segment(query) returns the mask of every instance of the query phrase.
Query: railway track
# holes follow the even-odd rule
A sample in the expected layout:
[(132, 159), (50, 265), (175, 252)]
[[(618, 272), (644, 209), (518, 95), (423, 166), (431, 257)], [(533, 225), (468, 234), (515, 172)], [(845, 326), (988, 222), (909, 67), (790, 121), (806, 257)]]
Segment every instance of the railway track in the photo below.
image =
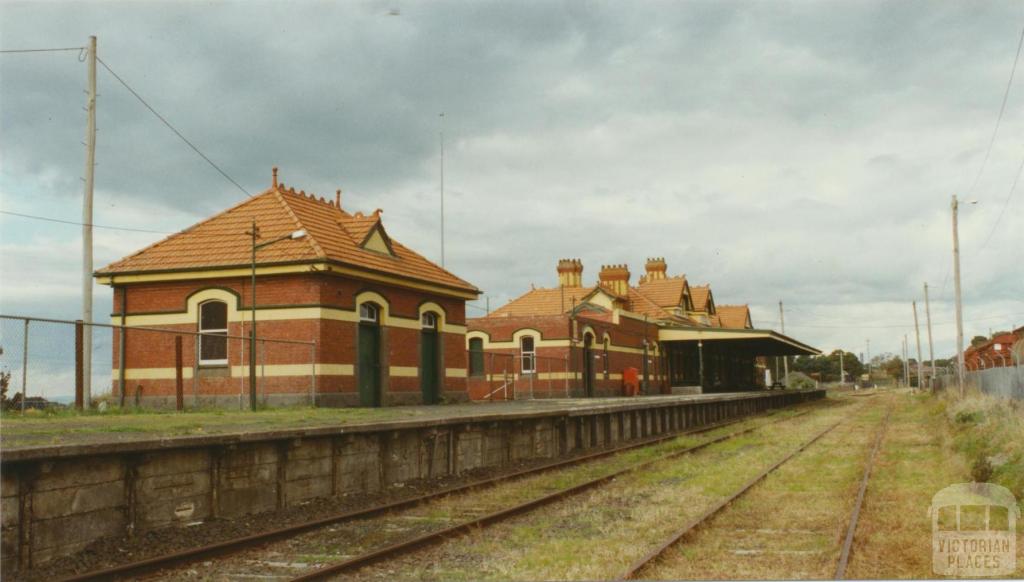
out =
[[(751, 490), (771, 474), (780, 468), (841, 424), (841, 421), (828, 427), (799, 446), (783, 458), (750, 480), (725, 499), (711, 507), (697, 517), (691, 520), (670, 535), (665, 541), (630, 565), (617, 579), (622, 580), (634, 579), (649, 569), (672, 548), (693, 532), (708, 522), (728, 506)], [(890, 398), (885, 415), (876, 432), (872, 449), (865, 462), (857, 493), (847, 525), (835, 571), (834, 579), (839, 580), (844, 579), (852, 550), (857, 526), (872, 470), (892, 413), (892, 402)]]
[(893, 405), (891, 397), (885, 417), (877, 434), (871, 454), (865, 467), (849, 522), (837, 565), (834, 579), (839, 580), (845, 579), (846, 572), (852, 550), (860, 514), (866, 494), (868, 483), (892, 414)]
[[(335, 515), (286, 527), (169, 554), (62, 578), (65, 582), (93, 580), (112, 580), (132, 578), (149, 573), (176, 568), (204, 559), (227, 556), (290, 538), (325, 527), (369, 518), (418, 506), (428, 502), (494, 486), (501, 483), (567, 468), (615, 455), (658, 445), (681, 437), (698, 435), (758, 418), (754, 416), (732, 420), (652, 438), (618, 447), (550, 463), (471, 483), (448, 488), (429, 494)], [(461, 531), (495, 522), (596, 486), (628, 472), (637, 470), (654, 462), (687, 454), (775, 423), (790, 420), (807, 414), (810, 410), (803, 410), (796, 414), (731, 433), (696, 445), (673, 451), (649, 461), (588, 481), (580, 485), (504, 510), (492, 513), (434, 533), (424, 535), (400, 544), (394, 544), (361, 557), (359, 562), (350, 560), (341, 564), (339, 572), (351, 569), (358, 563), (363, 565), (437, 541)], [(340, 565), (334, 564), (320, 571), (313, 572), (296, 580), (317, 579), (330, 575)]]

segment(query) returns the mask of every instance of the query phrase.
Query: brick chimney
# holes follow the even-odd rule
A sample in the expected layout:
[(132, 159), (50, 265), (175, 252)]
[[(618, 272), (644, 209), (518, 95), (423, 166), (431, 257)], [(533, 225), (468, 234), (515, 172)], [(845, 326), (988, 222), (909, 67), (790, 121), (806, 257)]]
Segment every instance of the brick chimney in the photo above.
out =
[(602, 265), (599, 274), (599, 284), (604, 287), (617, 294), (623, 296), (628, 296), (628, 292), (630, 275), (627, 265), (623, 264), (617, 265)]
[(580, 259), (561, 259), (558, 263), (557, 269), (560, 287), (582, 287), (582, 278), (583, 266)]
[(667, 274), (667, 265), (665, 259), (662, 257), (657, 257), (653, 258), (648, 258), (645, 266), (646, 274), (643, 280), (648, 281), (661, 280), (666, 278)]

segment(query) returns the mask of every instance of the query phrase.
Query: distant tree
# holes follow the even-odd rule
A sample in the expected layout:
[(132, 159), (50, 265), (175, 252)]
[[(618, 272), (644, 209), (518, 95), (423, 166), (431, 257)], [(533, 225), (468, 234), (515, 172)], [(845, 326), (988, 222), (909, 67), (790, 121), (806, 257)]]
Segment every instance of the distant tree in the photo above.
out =
[(809, 375), (814, 374), (824, 382), (836, 382), (840, 380), (840, 369), (844, 371), (851, 380), (863, 373), (864, 369), (863, 365), (855, 354), (841, 350), (834, 350), (832, 353), (815, 356), (799, 356), (794, 359), (790, 371), (799, 372)]
[(976, 347), (987, 342), (988, 338), (984, 336), (978, 335), (972, 338), (970, 342), (972, 346)]
[[(7, 410), (12, 402), (8, 397), (8, 393), (11, 377), (11, 372), (6, 369), (0, 369), (0, 408)], [(4, 351), (2, 346), (0, 346), (0, 355), (3, 355)]]
[(903, 376), (904, 368), (904, 360), (898, 356), (893, 356), (881, 364), (881, 370), (887, 375), (892, 378), (899, 378)]

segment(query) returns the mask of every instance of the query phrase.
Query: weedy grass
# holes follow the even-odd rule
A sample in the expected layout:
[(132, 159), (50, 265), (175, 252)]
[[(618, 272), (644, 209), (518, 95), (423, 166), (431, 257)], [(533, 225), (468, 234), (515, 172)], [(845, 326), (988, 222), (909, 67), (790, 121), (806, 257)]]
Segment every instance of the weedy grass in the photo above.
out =
[(883, 399), (875, 398), (867, 406), (848, 416), (844, 423), (784, 465), (713, 518), (711, 522), (668, 550), (662, 559), (641, 575), (648, 579), (826, 579), (833, 576), (839, 550), (862, 473), (885, 409)]
[(1014, 400), (994, 397), (971, 389), (962, 399), (949, 392), (940, 397), (938, 406), (943, 406), (950, 423), (954, 447), (965, 457), (975, 481), (992, 482), (1008, 488), (1017, 497), (1019, 506), (1024, 510), (1024, 403)]
[(574, 496), (511, 520), (446, 543), (416, 556), (357, 573), (362, 579), (505, 579), (522, 580), (551, 579), (605, 579), (615, 576), (686, 521), (694, 517), (842, 415), (846, 407), (824, 407), (793, 423), (767, 424), (759, 430), (675, 459), (660, 461), (642, 471), (621, 476), (606, 486)]
[(848, 578), (930, 578), (934, 576), (932, 569), (932, 532), (929, 511), (932, 496), (944, 487), (969, 480), (969, 471), (961, 456), (955, 453), (945, 414), (945, 403), (929, 395), (898, 394), (890, 425), (872, 475), (856, 536), (848, 572)]

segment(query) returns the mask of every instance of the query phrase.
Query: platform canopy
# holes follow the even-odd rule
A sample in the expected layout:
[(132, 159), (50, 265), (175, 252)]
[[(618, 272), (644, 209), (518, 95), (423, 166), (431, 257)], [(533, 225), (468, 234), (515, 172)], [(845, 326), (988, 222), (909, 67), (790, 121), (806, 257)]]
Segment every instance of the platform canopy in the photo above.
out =
[(659, 330), (659, 342), (702, 342), (706, 345), (715, 344), (721, 347), (726, 347), (735, 352), (742, 352), (752, 356), (820, 355), (820, 351), (794, 339), (771, 330), (680, 327), (667, 327)]

